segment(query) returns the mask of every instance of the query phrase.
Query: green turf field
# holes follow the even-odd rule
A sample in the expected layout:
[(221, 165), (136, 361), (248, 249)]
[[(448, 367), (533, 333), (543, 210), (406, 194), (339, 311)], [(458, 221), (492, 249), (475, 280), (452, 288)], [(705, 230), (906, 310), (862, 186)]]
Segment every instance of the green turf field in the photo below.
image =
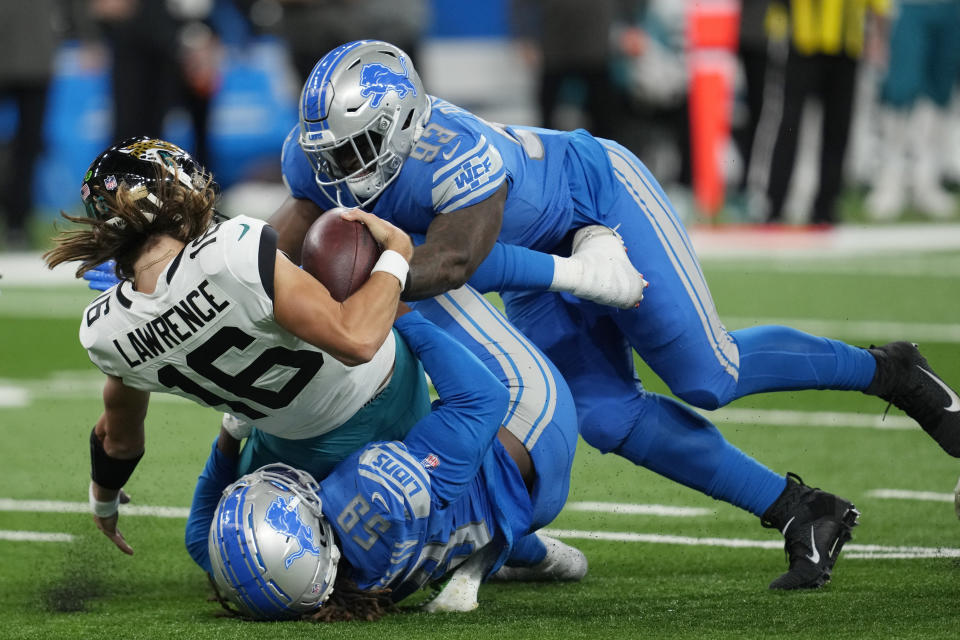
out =
[[(85, 510), (88, 475), (88, 433), (100, 410), (100, 378), (77, 342), (78, 312), (92, 296), (80, 284), (67, 288), (3, 287), (0, 298), (0, 425), (5, 451), (0, 497), (0, 638), (385, 638), (810, 638), (957, 638), (960, 595), (960, 526), (950, 502), (960, 467), (894, 408), (881, 424), (885, 403), (858, 393), (798, 392), (743, 399), (714, 415), (726, 437), (778, 472), (790, 471), (853, 500), (862, 512), (861, 524), (836, 567), (833, 583), (818, 592), (772, 593), (765, 586), (786, 567), (778, 532), (761, 528), (755, 517), (582, 446), (577, 453), (569, 507), (551, 527), (587, 553), (591, 570), (581, 584), (485, 585), (474, 613), (430, 615), (408, 611), (376, 623), (344, 623), (320, 628), (306, 623), (245, 623), (219, 617), (202, 572), (193, 565), (182, 546), (183, 512), (217, 429), (218, 412), (154, 395), (147, 426), (147, 454), (128, 486), (135, 505), (175, 507), (166, 516), (122, 514), (121, 529), (137, 553), (124, 557), (96, 530)], [(773, 262), (765, 259), (707, 260), (703, 265), (722, 316), (731, 329), (776, 320), (864, 345), (899, 338), (915, 339), (942, 377), (960, 386), (960, 252), (895, 257), (837, 258)], [(652, 374), (644, 372), (647, 387), (664, 390)], [(896, 500), (879, 490), (911, 492)], [(689, 508), (658, 511), (638, 504)]]

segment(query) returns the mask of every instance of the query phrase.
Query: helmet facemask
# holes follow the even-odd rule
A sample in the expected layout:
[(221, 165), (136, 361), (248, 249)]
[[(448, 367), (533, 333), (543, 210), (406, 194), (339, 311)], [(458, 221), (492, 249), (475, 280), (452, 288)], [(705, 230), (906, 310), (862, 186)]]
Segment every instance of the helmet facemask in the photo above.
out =
[(341, 186), (346, 186), (357, 206), (364, 207), (376, 198), (386, 185), (396, 177), (402, 160), (396, 152), (388, 147), (387, 142), (395, 124), (389, 116), (381, 115), (373, 120), (369, 125), (354, 135), (328, 143), (301, 145), (313, 168), (317, 185), (328, 195), (331, 190), (337, 193), (336, 205), (340, 206), (352, 204), (349, 197), (345, 203)]
[(406, 54), (391, 44), (375, 41), (361, 41), (344, 45), (328, 54), (317, 64), (303, 88), (300, 107), (301, 122), (299, 143), (311, 164), (317, 185), (334, 205), (367, 207), (395, 179), (421, 131), (430, 109), (429, 99), (414, 69), (408, 66)]

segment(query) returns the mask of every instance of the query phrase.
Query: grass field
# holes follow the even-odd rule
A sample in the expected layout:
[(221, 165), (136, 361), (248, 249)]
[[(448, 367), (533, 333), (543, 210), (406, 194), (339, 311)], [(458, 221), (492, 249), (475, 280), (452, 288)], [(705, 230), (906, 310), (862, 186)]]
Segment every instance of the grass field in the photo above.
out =
[[(127, 488), (139, 507), (173, 507), (159, 516), (123, 512), (120, 528), (137, 553), (126, 558), (97, 532), (85, 511), (89, 431), (100, 410), (100, 377), (77, 342), (78, 312), (92, 296), (80, 285), (48, 288), (4, 287), (0, 299), (0, 430), (3, 441), (3, 482), (0, 491), (0, 638), (384, 638), (864, 638), (957, 638), (960, 595), (960, 526), (950, 502), (960, 466), (894, 408), (881, 423), (885, 403), (858, 393), (800, 392), (745, 398), (713, 415), (728, 439), (778, 472), (795, 471), (808, 482), (851, 498), (862, 512), (861, 522), (838, 564), (831, 584), (817, 592), (773, 593), (765, 585), (786, 568), (779, 533), (761, 528), (755, 517), (583, 446), (577, 452), (569, 506), (551, 527), (587, 553), (591, 571), (579, 585), (484, 585), (480, 609), (472, 613), (431, 615), (409, 611), (374, 623), (347, 623), (320, 628), (304, 623), (256, 624), (220, 618), (203, 573), (190, 562), (182, 543), (185, 507), (216, 430), (219, 414), (176, 399), (154, 396), (147, 427), (147, 454)], [(769, 261), (763, 258), (706, 260), (703, 266), (723, 318), (731, 329), (776, 320), (864, 345), (900, 338), (915, 339), (943, 378), (960, 385), (960, 252)], [(640, 370), (648, 388), (665, 390), (651, 372)]]

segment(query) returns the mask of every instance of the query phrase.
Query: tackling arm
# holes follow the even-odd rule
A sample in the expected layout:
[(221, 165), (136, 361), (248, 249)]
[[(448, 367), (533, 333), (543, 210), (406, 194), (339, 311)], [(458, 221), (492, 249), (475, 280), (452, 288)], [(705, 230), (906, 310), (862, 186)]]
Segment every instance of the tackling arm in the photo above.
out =
[(240, 443), (224, 427), (220, 432), (211, 449), (211, 453), (199, 478), (195, 490), (185, 531), (185, 544), (191, 558), (208, 573), (212, 573), (207, 544), (208, 540), (208, 532), (224, 489), (236, 480)]
[[(425, 243), (417, 247), (410, 264), (410, 270), (403, 296), (404, 300), (418, 300), (434, 296), (464, 284), (490, 252), (499, 234), (508, 187), (504, 183), (493, 196), (475, 205), (447, 214), (437, 216), (428, 228)], [(278, 232), (278, 249), (287, 254), (294, 263), (300, 264), (302, 242), (309, 227), (324, 211), (313, 201), (290, 196), (270, 218), (268, 222)]]
[(509, 393), (496, 377), (469, 351), (450, 336), (415, 311), (398, 318), (395, 326), (421, 362), (437, 389), (439, 399), (429, 414), (415, 424), (404, 440), (404, 444), (412, 451), (422, 454), (434, 453), (439, 459), (439, 465), (431, 472), (433, 500), (442, 508), (454, 500), (474, 478), (499, 428), (508, 406)]
[[(532, 290), (567, 292), (587, 300), (626, 309), (636, 306), (642, 299), (646, 282), (627, 257), (620, 237), (610, 229), (594, 225), (581, 229), (575, 237), (572, 257), (561, 257), (498, 241), (509, 186), (505, 182), (493, 195), (481, 202), (453, 212), (436, 216), (427, 229), (425, 242), (417, 247), (414, 253), (402, 298), (409, 301), (429, 298), (468, 283), (482, 292)], [(323, 211), (314, 201), (290, 197), (269, 220), (278, 233), (278, 247), (299, 264), (303, 238), (310, 226)]]
[(418, 300), (431, 297), (461, 286), (467, 282), (492, 249), (500, 232), (508, 187), (505, 182), (492, 196), (474, 205), (434, 218), (427, 230), (425, 243), (417, 247), (410, 265), (410, 271), (403, 297), (404, 300)]

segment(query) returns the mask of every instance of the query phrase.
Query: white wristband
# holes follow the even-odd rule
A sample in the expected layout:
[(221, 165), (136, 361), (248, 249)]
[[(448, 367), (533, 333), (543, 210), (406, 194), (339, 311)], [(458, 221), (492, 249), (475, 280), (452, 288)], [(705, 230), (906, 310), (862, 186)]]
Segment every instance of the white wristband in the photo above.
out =
[(112, 516), (118, 512), (120, 497), (119, 490), (114, 500), (103, 502), (99, 501), (95, 498), (93, 482), (91, 481), (89, 489), (89, 500), (91, 512), (98, 517), (103, 518), (107, 518)]
[(395, 251), (391, 250), (384, 250), (371, 271), (371, 274), (378, 271), (389, 273), (398, 279), (402, 291), (405, 285), (409, 269), (409, 265), (407, 261), (402, 255)]

